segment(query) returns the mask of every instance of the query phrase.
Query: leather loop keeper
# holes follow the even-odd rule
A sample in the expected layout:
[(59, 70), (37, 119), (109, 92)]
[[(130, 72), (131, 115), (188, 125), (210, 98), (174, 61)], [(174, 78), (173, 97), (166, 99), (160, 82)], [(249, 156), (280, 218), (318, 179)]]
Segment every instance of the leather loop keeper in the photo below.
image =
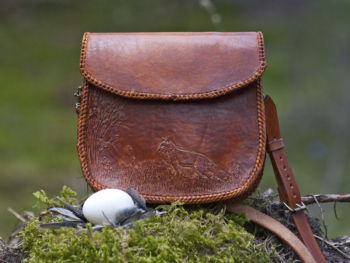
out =
[(267, 143), (267, 152), (272, 152), (277, 150), (282, 149), (284, 148), (284, 144), (282, 139), (278, 139), (278, 140), (270, 142)]

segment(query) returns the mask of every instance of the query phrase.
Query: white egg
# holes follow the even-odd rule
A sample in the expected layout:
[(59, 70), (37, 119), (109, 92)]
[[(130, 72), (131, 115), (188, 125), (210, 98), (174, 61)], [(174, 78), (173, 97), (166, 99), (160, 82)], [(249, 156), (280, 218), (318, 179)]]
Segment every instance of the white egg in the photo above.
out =
[(85, 202), (83, 206), (83, 213), (85, 217), (90, 223), (99, 225), (106, 224), (110, 224), (106, 218), (106, 217), (114, 223), (117, 223), (124, 218), (126, 214), (134, 213), (137, 208), (132, 198), (125, 192), (121, 190), (115, 189), (105, 189), (97, 192), (90, 196)]

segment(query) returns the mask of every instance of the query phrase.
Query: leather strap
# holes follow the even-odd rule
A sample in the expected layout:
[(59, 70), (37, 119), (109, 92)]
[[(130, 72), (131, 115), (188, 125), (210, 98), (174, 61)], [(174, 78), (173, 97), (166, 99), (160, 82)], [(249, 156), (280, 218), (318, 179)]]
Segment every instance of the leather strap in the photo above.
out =
[(304, 263), (316, 263), (316, 262), (311, 254), (304, 244), (288, 229), (280, 223), (274, 219), (259, 211), (249, 206), (244, 205), (240, 204), (231, 204), (226, 207), (226, 212), (234, 214), (239, 214), (246, 213), (252, 222), (258, 224), (267, 229), (271, 232), (277, 236), (293, 249), (299, 257)]
[(299, 190), (290, 166), (289, 165), (280, 133), (276, 107), (272, 99), (266, 94), (265, 101), (266, 127), (267, 135), (267, 149), (274, 169), (275, 175), (278, 185), (278, 190), (280, 197), (281, 203), (285, 202), (293, 212), (291, 212), (292, 218), (302, 240), (306, 247), (307, 247), (317, 263), (326, 263), (322, 253), (315, 239), (308, 223), (305, 215), (301, 208), (303, 207)]

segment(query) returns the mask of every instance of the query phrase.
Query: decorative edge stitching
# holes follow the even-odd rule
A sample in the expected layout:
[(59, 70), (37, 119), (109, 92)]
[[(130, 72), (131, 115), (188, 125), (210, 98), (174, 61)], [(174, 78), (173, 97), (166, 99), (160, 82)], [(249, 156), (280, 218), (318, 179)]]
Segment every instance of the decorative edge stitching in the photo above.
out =
[[(259, 78), (256, 83), (257, 117), (259, 138), (257, 155), (252, 172), (245, 183), (240, 187), (231, 191), (229, 191), (213, 194), (199, 195), (179, 196), (143, 195), (147, 202), (152, 203), (164, 203), (177, 201), (184, 202), (188, 204), (202, 203), (206, 203), (231, 199), (232, 202), (237, 202), (244, 199), (253, 193), (259, 184), (263, 173), (263, 168), (265, 163), (266, 149), (266, 133), (265, 110), (264, 106), (261, 79)], [(95, 192), (109, 187), (107, 187), (96, 182), (90, 172), (90, 169), (87, 160), (87, 152), (85, 143), (86, 141), (86, 127), (88, 111), (88, 102), (89, 92), (88, 83), (85, 79), (84, 84), (82, 97), (81, 110), (79, 115), (77, 147), (83, 175), (88, 183)]]
[[(263, 158), (262, 165), (260, 163), (259, 168), (260, 169), (261, 169), (258, 175), (252, 184), (251, 187), (242, 194), (235, 197), (229, 199), (224, 202), (229, 204), (236, 203), (246, 199), (247, 198), (254, 193), (258, 186), (262, 178), (266, 161), (266, 130), (265, 111), (265, 107), (263, 94), (262, 89), (261, 79), (259, 79), (257, 83), (261, 92), (257, 91), (258, 96), (262, 96), (262, 106), (264, 107), (257, 107), (257, 115), (260, 116), (260, 121), (258, 116), (258, 126), (260, 122), (259, 133), (261, 129), (262, 130), (265, 131), (263, 135), (263, 139), (265, 143), (264, 147), (263, 145), (264, 151), (262, 157)], [(259, 140), (259, 148), (261, 148), (260, 141), (260, 137)]]
[(217, 90), (209, 92), (200, 93), (178, 94), (171, 94), (149, 93), (133, 91), (124, 91), (104, 83), (95, 78), (88, 73), (85, 69), (86, 56), (88, 44), (90, 33), (86, 32), (83, 37), (81, 51), (80, 61), (79, 68), (82, 75), (88, 82), (95, 86), (117, 95), (124, 97), (138, 99), (149, 99), (176, 100), (187, 100), (206, 99), (213, 98), (221, 96), (245, 86), (253, 82), (258, 80), (262, 75), (266, 68), (266, 59), (265, 54), (264, 41), (263, 36), (261, 32), (257, 32), (258, 43), (259, 47), (259, 56), (260, 66), (258, 70), (252, 76), (245, 80), (230, 86)]

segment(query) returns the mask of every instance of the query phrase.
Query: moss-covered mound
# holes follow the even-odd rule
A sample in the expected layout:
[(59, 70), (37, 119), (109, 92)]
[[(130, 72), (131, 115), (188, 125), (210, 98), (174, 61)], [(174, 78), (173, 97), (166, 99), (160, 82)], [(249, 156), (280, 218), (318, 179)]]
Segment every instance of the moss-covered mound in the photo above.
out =
[[(48, 222), (56, 217), (50, 213), (43, 213), (26, 226), (25, 231), (22, 232), (23, 240), (23, 249), (30, 254), (25, 262), (181, 262), (270, 262), (274, 256), (272, 251), (268, 256), (263, 245), (255, 245), (254, 236), (248, 233), (243, 226), (249, 219), (244, 215), (237, 216), (225, 214), (225, 207), (218, 204), (214, 206), (201, 206), (197, 205), (185, 206), (179, 202), (168, 205), (157, 206), (157, 209), (166, 210), (166, 214), (143, 221), (137, 221), (132, 229), (105, 227), (102, 232), (91, 232), (91, 226), (80, 236), (76, 235), (76, 229), (70, 228), (64, 228), (56, 230), (48, 230), (38, 227), (39, 222)], [(47, 198), (44, 191), (35, 193), (39, 204), (44, 203), (51, 206), (60, 204)], [(68, 188), (64, 188), (60, 197), (66, 201), (74, 204), (78, 202), (72, 197), (76, 194)]]

